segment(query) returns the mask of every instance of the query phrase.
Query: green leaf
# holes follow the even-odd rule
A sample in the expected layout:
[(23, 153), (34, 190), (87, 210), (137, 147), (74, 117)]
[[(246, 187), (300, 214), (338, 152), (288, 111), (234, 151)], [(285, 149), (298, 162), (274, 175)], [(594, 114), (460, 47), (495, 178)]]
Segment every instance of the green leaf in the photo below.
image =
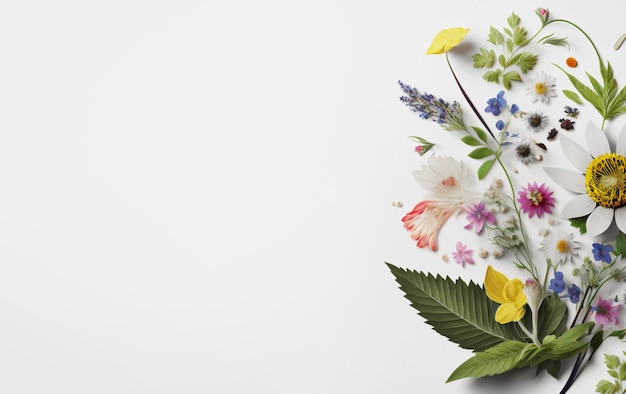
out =
[(507, 18), (507, 22), (510, 27), (514, 29), (515, 28), (520, 25), (521, 20), (519, 16), (514, 13), (513, 13)]
[(480, 146), (484, 144), (475, 138), (472, 136), (465, 136), (461, 138), (461, 141), (470, 146)]
[(503, 84), (506, 89), (510, 89), (511, 87), (511, 81), (522, 81), (521, 77), (518, 72), (514, 71), (510, 71), (502, 75), (503, 83)]
[(545, 370), (553, 377), (558, 379), (560, 374), (561, 366), (561, 361), (559, 360), (547, 360), (537, 365), (536, 376), (540, 374), (543, 370)]
[(477, 53), (472, 56), (473, 62), (473, 68), (490, 68), (494, 65), (495, 61), (495, 52), (492, 50), (488, 50), (484, 48), (480, 48), (480, 53)]
[(411, 304), (433, 329), (461, 347), (477, 351), (482, 351), (509, 340), (523, 338), (516, 330), (515, 324), (500, 324), (495, 321), (495, 310), (493, 302), (487, 298), (484, 289), (471, 281), (467, 284), (458, 278), (455, 282), (448, 277), (444, 278), (440, 276), (434, 277), (430, 274), (399, 268), (387, 262), (388, 266)]
[(472, 128), (476, 134), (483, 142), (487, 143), (488, 140), (487, 133), (480, 128), (478, 127), (472, 126)]
[(595, 107), (602, 116), (604, 116), (604, 106), (601, 97), (592, 89), (587, 86), (571, 74), (565, 71), (564, 69), (557, 65), (555, 65), (563, 71), (566, 75), (574, 87), (581, 95), (584, 99)]
[(502, 53), (498, 58), (498, 63), (499, 61), (500, 66), (505, 67), (507, 62), (505, 57)]
[(509, 59), (504, 66), (504, 67), (508, 67), (514, 65), (520, 60), (521, 56), (520, 54), (516, 54)]
[(495, 159), (489, 159), (484, 162), (479, 168), (477, 173), (478, 177), (480, 180), (484, 179), (492, 167), (495, 161)]
[(518, 62), (517, 63), (518, 66), (524, 74), (529, 72), (530, 71), (534, 68), (538, 60), (538, 56), (534, 54), (527, 52), (524, 52), (520, 53), (520, 58)]
[(489, 82), (494, 82), (499, 83), (501, 72), (501, 70), (496, 70), (492, 71), (488, 71), (483, 75), (483, 79), (484, 79)]
[(471, 358), (467, 360), (454, 370), (447, 380), (449, 382), (468, 377), (480, 377), (497, 375), (517, 368), (525, 362), (524, 357), (531, 348), (537, 349), (535, 345), (516, 341), (508, 341), (499, 344), (483, 352), (477, 353)]
[(614, 355), (604, 354), (605, 358), (604, 362), (607, 368), (611, 369), (615, 369), (616, 368), (620, 365), (620, 358)]
[(586, 221), (588, 216), (584, 216), (586, 217), (573, 218), (569, 219), (570, 225), (575, 228), (578, 228), (581, 235), (586, 233)]
[(508, 52), (508, 53), (512, 53), (515, 47), (514, 41), (511, 39), (507, 39), (506, 42), (506, 48)]
[(502, 33), (494, 27), (490, 25), (490, 30), (487, 41), (495, 45), (501, 45), (504, 41), (504, 37)]
[(569, 45), (567, 41), (567, 37), (564, 38), (554, 37), (554, 33), (552, 33), (548, 35), (543, 37), (537, 41), (539, 44), (544, 45), (565, 46), (569, 47)]
[(626, 255), (626, 234), (625, 234), (620, 231), (617, 235), (613, 253), (616, 257)]
[(618, 385), (603, 379), (598, 382), (596, 386), (596, 391), (597, 393), (606, 394), (612, 394), (619, 393), (619, 387)]
[(495, 153), (492, 149), (484, 147), (480, 147), (475, 149), (468, 154), (469, 158), (480, 159), (485, 158), (490, 156), (495, 155)]
[(576, 92), (569, 90), (564, 90), (562, 91), (565, 96), (577, 104), (581, 105), (584, 103), (583, 102), (580, 98)]
[(525, 46), (527, 43), (527, 32), (524, 28), (520, 27), (516, 27), (514, 30), (514, 35), (513, 39), (516, 45), (520, 47)]
[[(538, 315), (538, 337), (543, 338), (552, 334), (557, 336), (562, 334), (565, 331), (567, 322), (567, 306), (559, 296), (554, 294), (551, 294), (544, 299), (540, 307)], [(524, 317), (524, 321), (528, 328), (532, 326), (532, 316), (530, 312)]]

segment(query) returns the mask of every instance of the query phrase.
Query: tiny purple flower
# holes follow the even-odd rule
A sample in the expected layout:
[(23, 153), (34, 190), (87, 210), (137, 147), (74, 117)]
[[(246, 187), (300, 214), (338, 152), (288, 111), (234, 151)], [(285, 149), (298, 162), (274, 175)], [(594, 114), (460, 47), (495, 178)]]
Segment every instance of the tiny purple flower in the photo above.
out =
[(468, 229), (473, 228), (476, 234), (479, 234), (482, 230), (485, 224), (485, 223), (492, 224), (492, 225), (496, 223), (496, 219), (492, 212), (486, 209), (485, 210), (485, 206), (484, 201), (480, 201), (478, 204), (474, 204), (464, 207), (464, 211), (469, 215), (467, 216), (468, 224), (463, 228)]
[(519, 112), (520, 109), (518, 105), (517, 104), (513, 104), (511, 107), (510, 112), (511, 114), (515, 114), (515, 113)]
[(467, 264), (474, 264), (474, 261), (471, 255), (473, 251), (472, 249), (468, 249), (466, 245), (464, 245), (459, 241), (456, 245), (456, 251), (451, 253), (455, 261), (456, 262), (463, 267)]
[(505, 126), (505, 122), (502, 120), (498, 120), (496, 124), (496, 128), (501, 131), (502, 130), (503, 130)]
[(568, 294), (565, 296), (569, 298), (571, 302), (575, 304), (579, 302), (580, 296), (582, 292), (580, 288), (575, 284), (571, 284), (573, 285), (570, 287), (568, 285)]

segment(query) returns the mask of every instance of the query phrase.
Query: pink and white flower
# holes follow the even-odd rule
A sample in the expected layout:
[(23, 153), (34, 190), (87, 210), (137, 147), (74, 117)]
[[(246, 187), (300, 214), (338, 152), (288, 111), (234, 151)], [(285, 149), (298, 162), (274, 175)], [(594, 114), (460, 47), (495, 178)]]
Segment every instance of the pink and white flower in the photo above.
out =
[(404, 226), (409, 232), (413, 240), (417, 241), (417, 246), (421, 248), (428, 246), (431, 250), (436, 251), (438, 247), (437, 240), (438, 232), (445, 222), (454, 214), (461, 212), (466, 205), (477, 202), (481, 196), (470, 188), (474, 185), (474, 174), (460, 162), (450, 157), (442, 157), (434, 156), (427, 165), (423, 165), (421, 170), (414, 171), (413, 175), (421, 186), (428, 191), (426, 199), (418, 203), (411, 212), (407, 213), (402, 219)]

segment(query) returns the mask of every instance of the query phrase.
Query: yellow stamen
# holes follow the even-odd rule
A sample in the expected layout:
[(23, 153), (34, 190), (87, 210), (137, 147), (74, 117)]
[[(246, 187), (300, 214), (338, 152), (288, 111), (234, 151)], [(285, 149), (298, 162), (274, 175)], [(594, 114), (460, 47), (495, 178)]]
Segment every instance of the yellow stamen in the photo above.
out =
[(591, 199), (601, 206), (609, 208), (618, 208), (626, 205), (626, 157), (613, 153), (609, 153), (594, 158), (586, 169), (585, 176), (586, 189), (587, 193)]
[(536, 93), (541, 94), (545, 94), (547, 90), (547, 88), (545, 84), (540, 82), (541, 83), (537, 83), (535, 86)]
[(557, 249), (559, 253), (567, 253), (568, 251), (568, 242), (565, 240), (559, 240), (556, 245), (556, 249)]

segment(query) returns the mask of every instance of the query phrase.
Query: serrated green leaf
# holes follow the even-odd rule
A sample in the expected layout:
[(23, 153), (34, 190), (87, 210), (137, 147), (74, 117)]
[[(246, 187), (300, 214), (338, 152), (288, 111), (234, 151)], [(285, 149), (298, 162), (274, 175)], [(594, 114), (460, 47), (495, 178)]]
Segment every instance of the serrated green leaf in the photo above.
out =
[(578, 228), (581, 235), (586, 233), (586, 220), (588, 216), (584, 216), (586, 217), (574, 218), (569, 219), (570, 225), (575, 228)]
[(480, 146), (484, 144), (482, 143), (472, 136), (465, 136), (461, 138), (461, 141), (470, 146)]
[(626, 377), (626, 363), (622, 363), (619, 365), (618, 372), (619, 378), (620, 380), (624, 380)]
[(447, 380), (449, 382), (468, 377), (481, 377), (497, 375), (518, 368), (520, 364), (524, 364), (524, 355), (532, 348), (536, 349), (536, 345), (515, 341), (508, 341), (499, 344), (483, 352), (476, 353), (473, 357), (467, 360), (454, 370)]
[(512, 37), (513, 37), (513, 33), (512, 30), (506, 27), (504, 27), (503, 30), (507, 36)]
[(433, 329), (453, 342), (464, 348), (476, 351), (482, 351), (509, 340), (523, 338), (516, 330), (515, 324), (509, 324), (501, 325), (495, 321), (495, 310), (493, 302), (488, 299), (484, 289), (471, 281), (467, 284), (460, 279), (454, 281), (448, 277), (444, 278), (440, 276), (435, 277), (430, 274), (399, 268), (391, 264), (387, 264), (403, 292), (412, 305)]
[(586, 74), (594, 90), (600, 98), (604, 96), (604, 89), (602, 85), (598, 82), (596, 78), (595, 78), (590, 74), (586, 72), (585, 74)]
[(618, 373), (616, 372), (618, 371), (612, 370), (608, 370), (607, 373), (612, 377), (618, 379), (619, 377)]
[(615, 369), (616, 368), (620, 365), (620, 361), (619, 357), (615, 356), (616, 355), (604, 354), (605, 358), (604, 362), (607, 368), (611, 369)]
[(520, 54), (520, 58), (517, 64), (519, 66), (523, 74), (527, 73), (532, 70), (535, 66), (538, 60), (538, 56), (534, 54), (527, 52), (523, 52)]
[(484, 48), (480, 48), (480, 53), (477, 53), (472, 56), (474, 68), (490, 68), (494, 65), (495, 61), (495, 52), (492, 50), (488, 50)]
[(520, 54), (517, 54), (508, 59), (505, 65), (505, 67), (508, 67), (516, 64), (519, 60), (521, 56)]
[(490, 26), (490, 29), (487, 41), (495, 45), (501, 45), (504, 41), (504, 37), (502, 33), (499, 30), (492, 26)]
[(619, 393), (619, 387), (618, 385), (603, 379), (598, 382), (596, 386), (596, 391), (597, 393), (606, 394), (612, 394)]
[(626, 234), (625, 234), (620, 231), (617, 235), (613, 253), (616, 256), (621, 256), (626, 255)]
[(484, 79), (489, 82), (494, 82), (499, 83), (501, 72), (501, 70), (496, 70), (492, 71), (488, 71), (483, 75), (483, 79)]
[(515, 27), (519, 26), (521, 20), (519, 16), (514, 13), (512, 13), (507, 19), (507, 21), (508, 25), (512, 28), (517, 28)]
[(502, 75), (503, 85), (508, 89), (512, 88), (511, 87), (511, 82), (514, 81), (522, 81), (521, 77), (517, 71), (511, 71)]
[(564, 69), (557, 65), (566, 75), (574, 87), (586, 101), (593, 105), (600, 114), (604, 116), (604, 108), (602, 100), (600, 96), (592, 89), (587, 86), (571, 74), (565, 71)]
[(480, 180), (484, 179), (492, 167), (495, 161), (495, 159), (489, 159), (484, 162), (478, 169), (477, 173), (478, 177)]
[[(567, 306), (559, 296), (554, 294), (551, 294), (542, 301), (538, 315), (538, 337), (541, 338), (551, 335), (559, 336), (565, 331), (567, 320)], [(527, 316), (524, 316), (524, 321), (527, 326), (531, 326), (532, 322), (532, 314), (528, 312)]]
[(506, 42), (506, 48), (508, 52), (508, 53), (512, 53), (515, 47), (515, 45), (512, 39), (507, 39)]
[(514, 42), (517, 46), (521, 47), (527, 44), (527, 32), (525, 28), (517, 26), (514, 30), (514, 34), (513, 38)]
[(564, 95), (575, 103), (581, 105), (583, 105), (583, 101), (580, 98), (576, 92), (569, 90), (564, 90), (562, 91)]
[(469, 158), (480, 159), (485, 158), (490, 156), (495, 155), (495, 153), (492, 149), (485, 147), (481, 147), (475, 149), (469, 153), (468, 154)]

